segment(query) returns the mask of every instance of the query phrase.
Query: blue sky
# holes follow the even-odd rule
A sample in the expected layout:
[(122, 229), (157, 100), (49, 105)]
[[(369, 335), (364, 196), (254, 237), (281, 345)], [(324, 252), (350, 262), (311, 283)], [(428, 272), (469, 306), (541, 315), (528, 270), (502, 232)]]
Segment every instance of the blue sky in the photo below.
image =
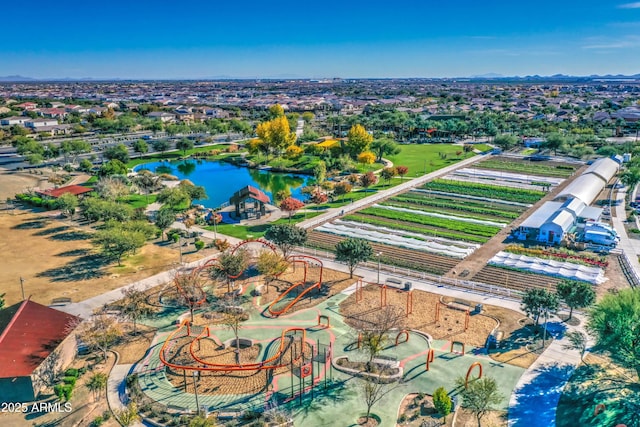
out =
[(39, 78), (89, 77), (100, 78), (183, 78), (238, 77), (450, 77), (498, 73), (503, 75), (600, 74), (640, 74), (640, 1), (610, 0), (549, 0), (527, 1), (481, 0), (389, 0), (385, 2), (353, 0), (293, 1), (235, 1), (213, 0), (177, 1), (117, 0), (98, 2), (70, 0), (47, 2), (36, 0), (27, 3), (12, 1), (2, 5), (2, 40), (0, 44), (0, 76), (16, 74)]

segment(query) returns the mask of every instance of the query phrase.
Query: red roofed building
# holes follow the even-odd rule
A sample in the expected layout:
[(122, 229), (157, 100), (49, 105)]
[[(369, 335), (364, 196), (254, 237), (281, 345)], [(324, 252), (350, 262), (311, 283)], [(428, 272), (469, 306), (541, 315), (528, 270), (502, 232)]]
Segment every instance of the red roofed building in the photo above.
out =
[(70, 185), (68, 186), (51, 189), (35, 191), (39, 194), (48, 197), (53, 198), (57, 198), (64, 194), (68, 193), (77, 196), (79, 196), (87, 193), (93, 191), (93, 189), (85, 187), (78, 185)]
[(235, 217), (243, 219), (254, 218), (258, 219), (266, 213), (265, 205), (271, 202), (270, 197), (255, 187), (247, 186), (237, 191), (230, 199), (228, 203), (235, 205)]
[(29, 300), (26, 300), (0, 311), (0, 390), (2, 390), (2, 401), (11, 402), (24, 402), (34, 400), (47, 385), (43, 379), (43, 372), (60, 372), (69, 365), (76, 355), (76, 339), (73, 330), (80, 320), (78, 317), (56, 310)]

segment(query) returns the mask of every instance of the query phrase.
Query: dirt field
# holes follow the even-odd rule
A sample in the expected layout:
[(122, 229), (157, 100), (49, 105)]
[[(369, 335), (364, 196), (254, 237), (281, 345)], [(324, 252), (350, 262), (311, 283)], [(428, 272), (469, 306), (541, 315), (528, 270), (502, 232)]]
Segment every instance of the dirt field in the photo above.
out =
[[(79, 228), (70, 222), (51, 217), (54, 213), (50, 212), (38, 213), (17, 210), (0, 214), (0, 251), (3, 255), (2, 266), (0, 273), (1, 293), (6, 293), (5, 299), (8, 306), (21, 300), (20, 277), (24, 279), (25, 297), (31, 296), (34, 301), (47, 305), (51, 303), (53, 298), (68, 297), (75, 302), (100, 294), (174, 267), (179, 259), (177, 249), (160, 242), (156, 244), (148, 244), (135, 255), (123, 259), (123, 267), (118, 267), (116, 263), (105, 264), (105, 260), (96, 254), (90, 241), (91, 228)], [(184, 255), (185, 262), (201, 258), (205, 253), (201, 252)]]
[[(493, 318), (482, 315), (470, 315), (468, 330), (464, 330), (466, 312), (441, 305), (440, 319), (436, 322), (436, 303), (441, 300), (439, 295), (421, 291), (413, 291), (413, 312), (408, 317), (406, 323), (408, 327), (428, 333), (435, 339), (460, 341), (475, 346), (484, 346), (487, 337), (497, 324)], [(340, 306), (341, 314), (345, 316), (346, 322), (350, 324), (350, 318), (355, 319), (380, 307), (380, 287), (373, 285), (363, 288), (363, 300), (356, 303), (356, 293), (348, 297)], [(407, 297), (407, 293), (387, 289), (387, 304), (405, 308)]]
[(48, 177), (48, 173), (41, 175), (32, 174), (27, 172), (10, 172), (0, 167), (0, 201), (4, 201), (9, 197), (13, 197), (16, 193), (23, 192), (31, 188), (39, 187), (42, 188), (47, 188), (53, 185), (47, 182)]

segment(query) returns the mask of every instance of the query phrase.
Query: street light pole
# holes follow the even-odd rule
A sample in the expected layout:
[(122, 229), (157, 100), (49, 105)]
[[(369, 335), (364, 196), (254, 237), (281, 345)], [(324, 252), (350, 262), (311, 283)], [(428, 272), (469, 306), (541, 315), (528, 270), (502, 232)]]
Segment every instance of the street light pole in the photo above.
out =
[(22, 277), (20, 277), (20, 284), (21, 288), (22, 298), (23, 302), (25, 300), (24, 283), (24, 278)]
[(382, 252), (378, 252), (376, 255), (378, 259), (377, 277), (377, 284), (380, 284), (380, 258), (382, 254)]

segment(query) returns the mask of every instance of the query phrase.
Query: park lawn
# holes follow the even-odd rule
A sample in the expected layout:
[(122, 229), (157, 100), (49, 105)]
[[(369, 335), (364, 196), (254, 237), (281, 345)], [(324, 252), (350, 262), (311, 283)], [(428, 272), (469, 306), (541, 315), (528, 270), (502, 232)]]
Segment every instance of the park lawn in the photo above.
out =
[(473, 148), (480, 151), (480, 152), (484, 152), (489, 151), (493, 149), (494, 148), (486, 144), (473, 144)]
[[(295, 224), (304, 220), (312, 218), (319, 215), (324, 212), (307, 212), (305, 216), (304, 212), (295, 214), (291, 217), (291, 221), (290, 223), (288, 217), (283, 217), (271, 223), (258, 225), (220, 224), (216, 225), (217, 232), (221, 234), (245, 240), (249, 238), (262, 238), (270, 226), (274, 224)], [(206, 226), (202, 228), (210, 231), (214, 231), (214, 226)]]
[[(176, 151), (172, 148), (173, 151), (162, 153), (156, 153), (129, 160), (126, 165), (129, 168), (133, 168), (138, 165), (159, 160), (176, 160), (190, 156), (195, 153), (208, 152), (212, 150), (224, 150), (229, 146), (222, 144), (217, 144), (211, 145), (198, 146), (185, 152), (181, 151)], [(228, 155), (237, 155), (237, 153), (220, 153), (216, 158)]]
[[(449, 144), (404, 144), (399, 146), (401, 150), (400, 154), (384, 157), (393, 162), (394, 166), (407, 166), (409, 169), (407, 177), (412, 177), (421, 176), (425, 174), (444, 167), (475, 155), (474, 153), (464, 153), (462, 146)], [(440, 153), (447, 155), (446, 159), (440, 159)], [(458, 157), (457, 152), (462, 152)]]
[(325, 209), (341, 207), (374, 194), (381, 190), (385, 190), (400, 184), (404, 182), (404, 180), (398, 177), (394, 177), (388, 184), (385, 180), (381, 180), (376, 184), (366, 189), (360, 187), (349, 193), (343, 196), (339, 196), (336, 201), (324, 203), (318, 206)]
[(134, 209), (141, 208), (146, 208), (150, 204), (156, 202), (157, 195), (153, 194), (145, 195), (135, 194), (131, 194), (124, 199), (123, 202), (129, 205)]

